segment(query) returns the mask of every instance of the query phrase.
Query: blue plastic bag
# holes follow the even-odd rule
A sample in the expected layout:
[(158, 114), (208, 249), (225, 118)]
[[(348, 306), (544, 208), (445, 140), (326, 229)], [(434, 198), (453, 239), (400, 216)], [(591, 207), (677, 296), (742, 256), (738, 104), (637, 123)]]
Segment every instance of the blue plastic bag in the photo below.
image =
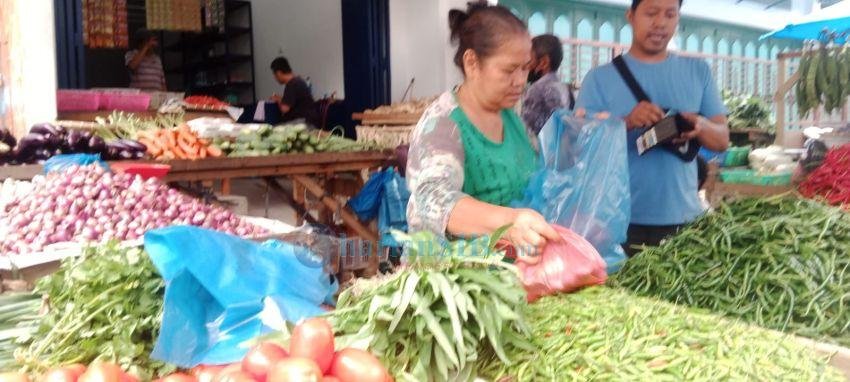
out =
[(222, 364), (240, 361), (248, 350), (249, 341), (264, 333), (282, 327), (284, 321), (297, 322), (302, 319), (322, 314), (321, 304), (331, 300), (338, 287), (324, 271), (322, 261), (305, 248), (274, 241), (260, 244), (223, 233), (187, 226), (174, 226), (148, 232), (145, 236), (145, 248), (166, 283), (163, 318), (160, 333), (152, 354), (153, 358), (187, 368), (202, 364)]
[(406, 211), (408, 202), (411, 195), (404, 178), (397, 172), (392, 169), (387, 169), (389, 174), (383, 186), (378, 224), (379, 232), (381, 236), (381, 245), (389, 247), (399, 247), (401, 246), (395, 239), (391, 233), (392, 230), (407, 232), (408, 229)]
[(358, 194), (349, 200), (348, 205), (358, 217), (362, 221), (367, 222), (372, 220), (377, 217), (380, 207), (384, 184), (392, 175), (390, 171), (380, 171), (373, 174), (366, 183)]
[(606, 262), (608, 274), (618, 271), (626, 256), (620, 244), (625, 242), (630, 218), (630, 191), (627, 155), (627, 144), (626, 129), (622, 121), (613, 119), (601, 120), (586, 120), (573, 117), (569, 111), (560, 110), (555, 112), (539, 133), (541, 161), (543, 168), (533, 175), (522, 201), (514, 203), (515, 207), (533, 208), (542, 214), (548, 221), (570, 229), (588, 240), (597, 250)]
[(51, 157), (43, 164), (44, 174), (55, 171), (63, 171), (73, 166), (84, 166), (96, 163), (108, 171), (109, 167), (107, 163), (102, 160), (100, 154), (64, 154)]

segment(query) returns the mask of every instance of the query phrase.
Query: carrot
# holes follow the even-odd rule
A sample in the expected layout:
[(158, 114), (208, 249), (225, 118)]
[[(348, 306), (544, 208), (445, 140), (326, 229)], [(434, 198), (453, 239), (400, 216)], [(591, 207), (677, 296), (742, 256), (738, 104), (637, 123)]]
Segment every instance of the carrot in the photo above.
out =
[(207, 156), (208, 152), (207, 148), (202, 147), (200, 148), (199, 149), (199, 159), (205, 159)]
[(178, 131), (179, 137), (183, 137), (186, 141), (192, 144), (196, 143), (198, 140), (197, 136), (189, 129), (188, 125), (183, 124), (179, 127), (177, 131)]
[(211, 157), (218, 157), (222, 156), (222, 152), (218, 147), (212, 146), (210, 146), (206, 148), (206, 150)]
[(168, 141), (168, 146), (166, 147), (172, 147), (170, 148), (176, 147), (177, 143), (177, 133), (173, 131), (167, 131), (169, 132), (165, 132), (166, 137)]

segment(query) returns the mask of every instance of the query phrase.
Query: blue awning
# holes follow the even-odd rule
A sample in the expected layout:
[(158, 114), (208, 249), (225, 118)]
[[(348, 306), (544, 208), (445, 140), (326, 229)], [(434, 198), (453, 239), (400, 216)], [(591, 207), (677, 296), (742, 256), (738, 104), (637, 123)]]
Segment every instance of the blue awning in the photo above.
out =
[(850, 1), (845, 1), (815, 12), (802, 18), (796, 22), (788, 25), (781, 29), (763, 35), (760, 39), (775, 38), (802, 40), (817, 40), (824, 36), (824, 33), (829, 34), (835, 33), (839, 35), (835, 42), (844, 44), (846, 37), (841, 34), (850, 34)]

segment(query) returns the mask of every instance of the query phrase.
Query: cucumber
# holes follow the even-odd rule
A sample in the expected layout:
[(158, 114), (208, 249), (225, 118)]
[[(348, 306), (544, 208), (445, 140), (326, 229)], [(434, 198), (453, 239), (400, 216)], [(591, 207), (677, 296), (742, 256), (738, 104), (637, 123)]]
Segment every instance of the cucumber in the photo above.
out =
[(311, 135), (309, 138), (309, 144), (315, 146), (319, 143), (319, 139), (318, 138), (316, 135)]
[(304, 147), (304, 152), (307, 154), (311, 154), (315, 153), (315, 149), (311, 146), (310, 147), (309, 145)]

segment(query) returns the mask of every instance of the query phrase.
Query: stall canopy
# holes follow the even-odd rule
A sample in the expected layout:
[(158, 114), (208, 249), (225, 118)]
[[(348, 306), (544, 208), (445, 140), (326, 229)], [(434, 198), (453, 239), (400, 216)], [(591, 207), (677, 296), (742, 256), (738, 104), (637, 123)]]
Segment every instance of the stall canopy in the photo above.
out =
[(760, 39), (773, 38), (777, 38), (801, 40), (819, 40), (830, 35), (835, 34), (835, 42), (843, 44), (850, 33), (850, 1), (846, 0), (826, 8), (821, 9), (810, 14), (802, 17), (791, 24), (786, 25), (784, 28), (762, 35)]

